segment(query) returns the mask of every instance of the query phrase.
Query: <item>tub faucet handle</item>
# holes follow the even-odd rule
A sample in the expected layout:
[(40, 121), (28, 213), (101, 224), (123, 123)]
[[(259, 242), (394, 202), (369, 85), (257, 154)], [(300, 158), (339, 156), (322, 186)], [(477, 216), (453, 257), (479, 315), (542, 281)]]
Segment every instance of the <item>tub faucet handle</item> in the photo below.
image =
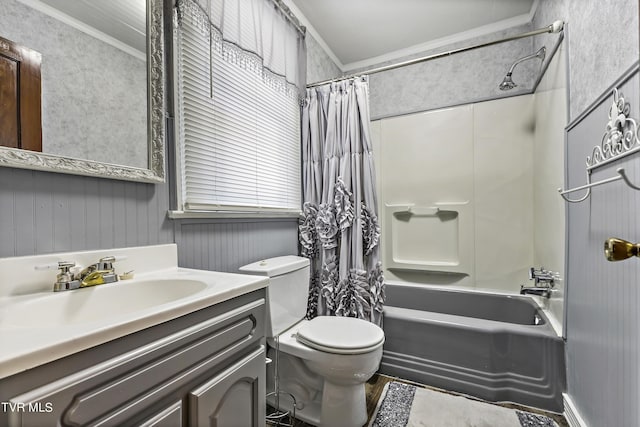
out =
[(546, 287), (554, 287), (554, 281), (560, 279), (559, 273), (543, 269), (545, 267), (540, 267), (540, 269), (536, 269), (532, 266), (529, 271), (529, 280), (535, 280), (535, 286), (540, 286), (541, 282)]

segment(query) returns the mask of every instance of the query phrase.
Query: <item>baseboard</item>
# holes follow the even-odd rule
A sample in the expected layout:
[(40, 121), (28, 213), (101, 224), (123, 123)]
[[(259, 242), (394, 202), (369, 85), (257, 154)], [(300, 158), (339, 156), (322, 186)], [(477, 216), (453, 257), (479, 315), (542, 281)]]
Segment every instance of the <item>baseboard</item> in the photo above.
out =
[(580, 415), (573, 401), (569, 395), (563, 392), (564, 411), (564, 415), (570, 427), (589, 427)]

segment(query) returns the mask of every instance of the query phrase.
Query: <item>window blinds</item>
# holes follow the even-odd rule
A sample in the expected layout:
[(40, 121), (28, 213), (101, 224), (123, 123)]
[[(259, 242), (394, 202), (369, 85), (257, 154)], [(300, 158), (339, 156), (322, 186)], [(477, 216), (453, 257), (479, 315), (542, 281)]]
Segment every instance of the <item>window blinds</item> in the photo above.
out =
[(221, 43), (213, 41), (211, 35), (196, 26), (187, 17), (181, 24), (178, 39), (178, 74), (179, 134), (181, 153), (183, 206), (187, 210), (224, 210), (245, 211), (268, 210), (300, 211), (301, 201), (300, 112), (298, 100), (295, 95), (264, 78), (265, 72), (253, 58), (235, 58), (229, 61), (229, 56), (238, 53), (225, 50)]

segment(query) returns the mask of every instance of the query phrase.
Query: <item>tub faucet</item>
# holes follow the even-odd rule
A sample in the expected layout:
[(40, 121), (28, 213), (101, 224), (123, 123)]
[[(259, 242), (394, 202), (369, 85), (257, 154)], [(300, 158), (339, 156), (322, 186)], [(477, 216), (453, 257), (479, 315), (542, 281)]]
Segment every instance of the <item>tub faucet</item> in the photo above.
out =
[(551, 292), (551, 288), (543, 287), (526, 287), (523, 285), (521, 285), (520, 295), (536, 295), (548, 298), (550, 298)]
[(520, 294), (526, 294), (542, 296), (548, 298), (551, 296), (552, 289), (555, 285), (555, 280), (559, 280), (559, 273), (546, 270), (542, 267), (538, 269), (531, 267), (529, 271), (529, 280), (534, 280), (534, 286), (528, 288), (521, 284)]

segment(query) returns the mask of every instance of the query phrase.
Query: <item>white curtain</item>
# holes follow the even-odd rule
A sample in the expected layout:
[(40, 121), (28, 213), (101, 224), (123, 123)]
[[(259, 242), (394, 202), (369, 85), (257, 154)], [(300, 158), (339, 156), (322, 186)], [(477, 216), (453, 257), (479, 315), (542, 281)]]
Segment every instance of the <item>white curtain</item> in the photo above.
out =
[(302, 112), (303, 194), (303, 216), (300, 223), (300, 240), (303, 256), (311, 258), (312, 266), (308, 311), (309, 318), (319, 315), (332, 315), (356, 317), (380, 324), (384, 299), (384, 281), (379, 254), (380, 229), (378, 224), (374, 166), (369, 121), (368, 77), (360, 77), (307, 90)]
[(285, 89), (297, 88), (300, 98), (304, 98), (304, 90), (306, 82), (306, 54), (305, 35), (288, 22), (276, 3), (283, 9), (288, 10), (281, 0), (177, 0), (178, 19), (189, 19), (210, 37), (211, 48), (220, 50), (225, 60), (262, 73), (267, 84)]

